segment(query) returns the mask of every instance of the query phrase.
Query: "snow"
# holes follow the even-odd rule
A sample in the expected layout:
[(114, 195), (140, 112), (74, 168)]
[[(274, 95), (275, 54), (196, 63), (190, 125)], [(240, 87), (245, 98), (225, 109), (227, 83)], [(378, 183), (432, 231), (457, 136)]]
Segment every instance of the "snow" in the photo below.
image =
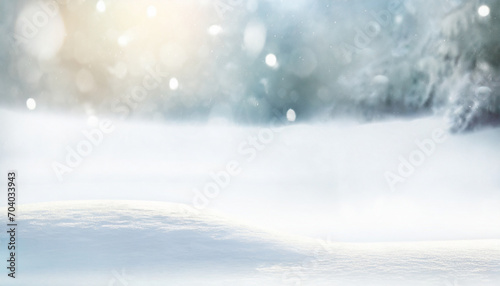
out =
[[(104, 134), (99, 144), (81, 145), (87, 138), (84, 134), (97, 129), (96, 125), (89, 126), (86, 118), (38, 113), (2, 111), (0, 128), (4, 138), (1, 147), (4, 155), (0, 160), (0, 167), (5, 170), (15, 168), (22, 179), (21, 203), (31, 203), (76, 200), (136, 200), (177, 202), (193, 206), (198, 193), (211, 192), (214, 185), (219, 189), (216, 196), (207, 200), (206, 210), (215, 210), (253, 224), (294, 234), (318, 237), (329, 235), (340, 241), (389, 241), (500, 238), (500, 199), (498, 191), (499, 155), (497, 143), (500, 139), (498, 129), (489, 129), (462, 135), (443, 133), (445, 140), (438, 143), (408, 177), (403, 177), (392, 189), (385, 176), (388, 171), (400, 176), (399, 167), (404, 160), (409, 161), (421, 150), (419, 146), (432, 139), (436, 130), (445, 130), (445, 123), (439, 118), (425, 118), (403, 121), (391, 121), (368, 124), (341, 122), (326, 124), (278, 126), (244, 127), (221, 122), (206, 125), (112, 120), (114, 132)], [(54, 162), (65, 164), (70, 149), (77, 150), (79, 145), (92, 151), (59, 180), (53, 166)], [(230, 177), (229, 184), (216, 182), (230, 162), (237, 162), (241, 173)]]
[[(43, 203), (24, 205), (19, 208), (20, 220), (18, 236), (18, 277), (14, 280), (2, 275), (0, 281), (9, 285), (144, 285), (297, 285), (379, 285), (446, 285), (447, 281), (459, 281), (459, 285), (496, 285), (500, 280), (500, 240), (440, 242), (357, 244), (347, 243), (324, 242), (287, 236), (246, 225), (213, 213), (200, 212), (186, 205), (157, 202), (131, 201), (79, 201), (72, 202)], [(0, 255), (5, 258), (6, 248), (1, 248)]]
[[(0, 285), (454, 285), (500, 285), (500, 179), (499, 120), (500, 110), (500, 29), (500, 1), (427, 0), (277, 1), (272, 0), (162, 1), (52, 1), (1, 1), (0, 54), (4, 68), (0, 73), (1, 100), (0, 107), (0, 171), (17, 170), (19, 209), (19, 278), (13, 282), (0, 274)], [(4, 231), (0, 238), (0, 257), (8, 257)]]

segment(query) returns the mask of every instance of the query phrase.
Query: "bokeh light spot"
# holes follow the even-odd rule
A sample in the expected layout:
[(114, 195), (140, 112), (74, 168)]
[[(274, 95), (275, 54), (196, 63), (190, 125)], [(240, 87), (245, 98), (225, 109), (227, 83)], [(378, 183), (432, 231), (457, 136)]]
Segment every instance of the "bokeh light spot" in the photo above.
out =
[(32, 98), (28, 98), (26, 102), (26, 105), (29, 110), (34, 110), (36, 107), (36, 101)]
[(157, 11), (156, 7), (152, 6), (149, 6), (147, 9), (147, 15), (149, 18), (153, 18), (157, 15)]
[(487, 5), (483, 5), (478, 8), (478, 13), (481, 17), (485, 17), (489, 15), (490, 13), (490, 9)]
[(268, 54), (265, 59), (266, 64), (270, 67), (276, 67), (277, 63), (277, 59), (275, 55), (273, 54)]
[(179, 86), (179, 82), (178, 82), (177, 78), (173, 77), (175, 78), (171, 78), (169, 82), (169, 86), (171, 90), (177, 90)]
[(215, 36), (221, 33), (222, 31), (222, 27), (218, 25), (213, 25), (208, 28), (208, 32), (210, 35)]
[(103, 2), (105, 1), (99, 0), (96, 5), (96, 10), (101, 13), (102, 13), (106, 11), (106, 4)]
[(296, 114), (294, 110), (293, 109), (289, 109), (286, 114), (287, 120), (291, 122), (294, 122), (296, 119)]

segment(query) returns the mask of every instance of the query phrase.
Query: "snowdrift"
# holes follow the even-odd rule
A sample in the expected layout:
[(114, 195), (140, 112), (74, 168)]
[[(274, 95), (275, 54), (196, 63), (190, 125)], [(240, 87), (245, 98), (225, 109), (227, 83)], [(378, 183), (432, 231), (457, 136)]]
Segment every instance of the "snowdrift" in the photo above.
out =
[[(201, 213), (185, 205), (157, 202), (121, 201), (82, 201), (24, 205), (19, 208), (18, 276), (15, 280), (1, 276), (2, 285), (120, 285), (333, 285), (406, 285), (498, 285), (499, 280), (500, 244), (499, 240), (440, 242), (357, 244), (314, 241), (282, 236), (233, 221), (222, 216), (205, 212)], [(3, 247), (0, 255), (7, 255)]]

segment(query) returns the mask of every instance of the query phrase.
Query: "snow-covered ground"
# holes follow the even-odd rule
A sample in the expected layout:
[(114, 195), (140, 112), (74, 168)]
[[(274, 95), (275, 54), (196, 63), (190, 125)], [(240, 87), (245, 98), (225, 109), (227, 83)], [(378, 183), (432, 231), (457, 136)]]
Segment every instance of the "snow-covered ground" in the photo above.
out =
[[(103, 136), (103, 142), (93, 147), (92, 151), (59, 180), (53, 168), (54, 162), (67, 165), (68, 148), (74, 150), (86, 139), (81, 130), (92, 130), (85, 120), (55, 115), (27, 114), (1, 111), (2, 141), (1, 170), (15, 169), (19, 171), (19, 199), (21, 203), (31, 203), (70, 200), (139, 200), (175, 202), (220, 211), (251, 223), (292, 233), (319, 237), (333, 236), (335, 240), (351, 241), (426, 240), (500, 238), (500, 195), (499, 191), (500, 152), (497, 146), (500, 136), (497, 128), (460, 135), (443, 134), (443, 139), (408, 176), (402, 176), (398, 170), (402, 160), (412, 161), (411, 154), (420, 150), (416, 142), (426, 143), (443, 124), (439, 118), (424, 118), (415, 120), (382, 122), (362, 125), (342, 122), (311, 125), (291, 125), (272, 133), (272, 140), (267, 141), (268, 127), (245, 127), (221, 124), (191, 125), (113, 121), (116, 130)], [(240, 173), (230, 177), (230, 183), (219, 183), (212, 177), (225, 170), (229, 162), (238, 162)], [(261, 132), (266, 142), (251, 147), (251, 137), (258, 137)], [(387, 181), (387, 172), (400, 177), (403, 181)], [(211, 191), (215, 183), (220, 192)]]
[[(360, 244), (325, 242), (297, 238), (269, 232), (233, 221), (220, 216), (198, 211), (185, 205), (156, 202), (124, 201), (82, 201), (25, 205), (20, 208), (18, 278), (8, 280), (3, 274), (0, 280), (9, 285), (259, 285), (497, 285), (500, 280), (500, 240), (491, 240), (440, 242)], [(1, 256), (6, 255), (6, 250), (2, 247)]]
[[(18, 171), (19, 225), (19, 277), (15, 285), (165, 285), (302, 285), (365, 285), (408, 285), (498, 285), (500, 254), (499, 152), (496, 145), (500, 136), (497, 128), (460, 135), (444, 133), (443, 120), (435, 117), (364, 124), (344, 122), (290, 125), (274, 128), (264, 126), (242, 127), (218, 121), (204, 125), (112, 120), (114, 131), (105, 134), (78, 163), (67, 161), (67, 156), (87, 139), (83, 133), (94, 131), (96, 124), (75, 117), (1, 110), (0, 118), (2, 158), (0, 168), (5, 173), (12, 168)], [(72, 167), (58, 179), (55, 163)], [(225, 177), (229, 163), (237, 165), (238, 174)], [(387, 178), (388, 172), (404, 180), (391, 185)], [(125, 284), (120, 279), (129, 273), (132, 278)], [(404, 160), (412, 165), (401, 169)], [(1, 255), (6, 257), (6, 248), (2, 247)]]

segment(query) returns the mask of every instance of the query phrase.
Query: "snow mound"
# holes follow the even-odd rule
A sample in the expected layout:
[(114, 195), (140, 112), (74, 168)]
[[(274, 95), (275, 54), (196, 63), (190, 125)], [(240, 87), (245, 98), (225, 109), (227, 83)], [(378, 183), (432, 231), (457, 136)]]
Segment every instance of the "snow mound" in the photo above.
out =
[[(212, 213), (200, 212), (184, 205), (158, 202), (120, 201), (82, 201), (20, 205), (19, 212), (17, 263), (16, 280), (3, 275), (0, 279), (2, 285), (73, 285), (300, 285), (496, 285), (500, 279), (498, 265), (500, 258), (500, 241), (496, 240), (441, 242), (373, 243), (360, 244), (311, 241), (281, 236), (253, 228)], [(2, 248), (0, 255), (7, 257), (6, 249)]]
[[(82, 201), (32, 204), (19, 207), (19, 227), (18, 237), (19, 269), (17, 281), (25, 283), (32, 278), (37, 281), (36, 285), (68, 285), (69, 274), (75, 276), (70, 280), (74, 286), (74, 281), (92, 281), (92, 285), (106, 285), (106, 282), (123, 269), (127, 272), (161, 276), (169, 281), (174, 281), (179, 274), (185, 280), (193, 273), (209, 276), (213, 273), (236, 273), (240, 277), (256, 274), (258, 268), (300, 260), (304, 256), (290, 244), (274, 235), (250, 228), (212, 214), (202, 213), (182, 204), (129, 201)], [(225, 275), (226, 279), (232, 275)], [(97, 282), (104, 279), (102, 283)]]
[[(147, 257), (149, 261), (158, 260), (157, 263), (187, 263), (192, 266), (216, 260), (228, 266), (234, 263), (233, 258), (239, 263), (260, 265), (265, 263), (283, 261), (283, 257), (298, 258), (287, 245), (266, 233), (250, 229), (229, 220), (208, 214), (203, 214), (190, 207), (180, 204), (128, 201), (119, 202), (114, 201), (64, 202), (32, 205), (21, 209), (24, 235), (25, 241), (32, 240), (28, 247), (34, 247), (26, 253), (38, 257), (43, 257), (46, 264), (50, 252), (73, 250), (80, 253), (79, 259), (68, 257), (71, 267), (88, 267), (103, 266), (114, 263), (138, 265), (137, 260)], [(97, 256), (101, 259), (97, 261), (92, 258)], [(39, 269), (43, 265), (35, 265)]]

